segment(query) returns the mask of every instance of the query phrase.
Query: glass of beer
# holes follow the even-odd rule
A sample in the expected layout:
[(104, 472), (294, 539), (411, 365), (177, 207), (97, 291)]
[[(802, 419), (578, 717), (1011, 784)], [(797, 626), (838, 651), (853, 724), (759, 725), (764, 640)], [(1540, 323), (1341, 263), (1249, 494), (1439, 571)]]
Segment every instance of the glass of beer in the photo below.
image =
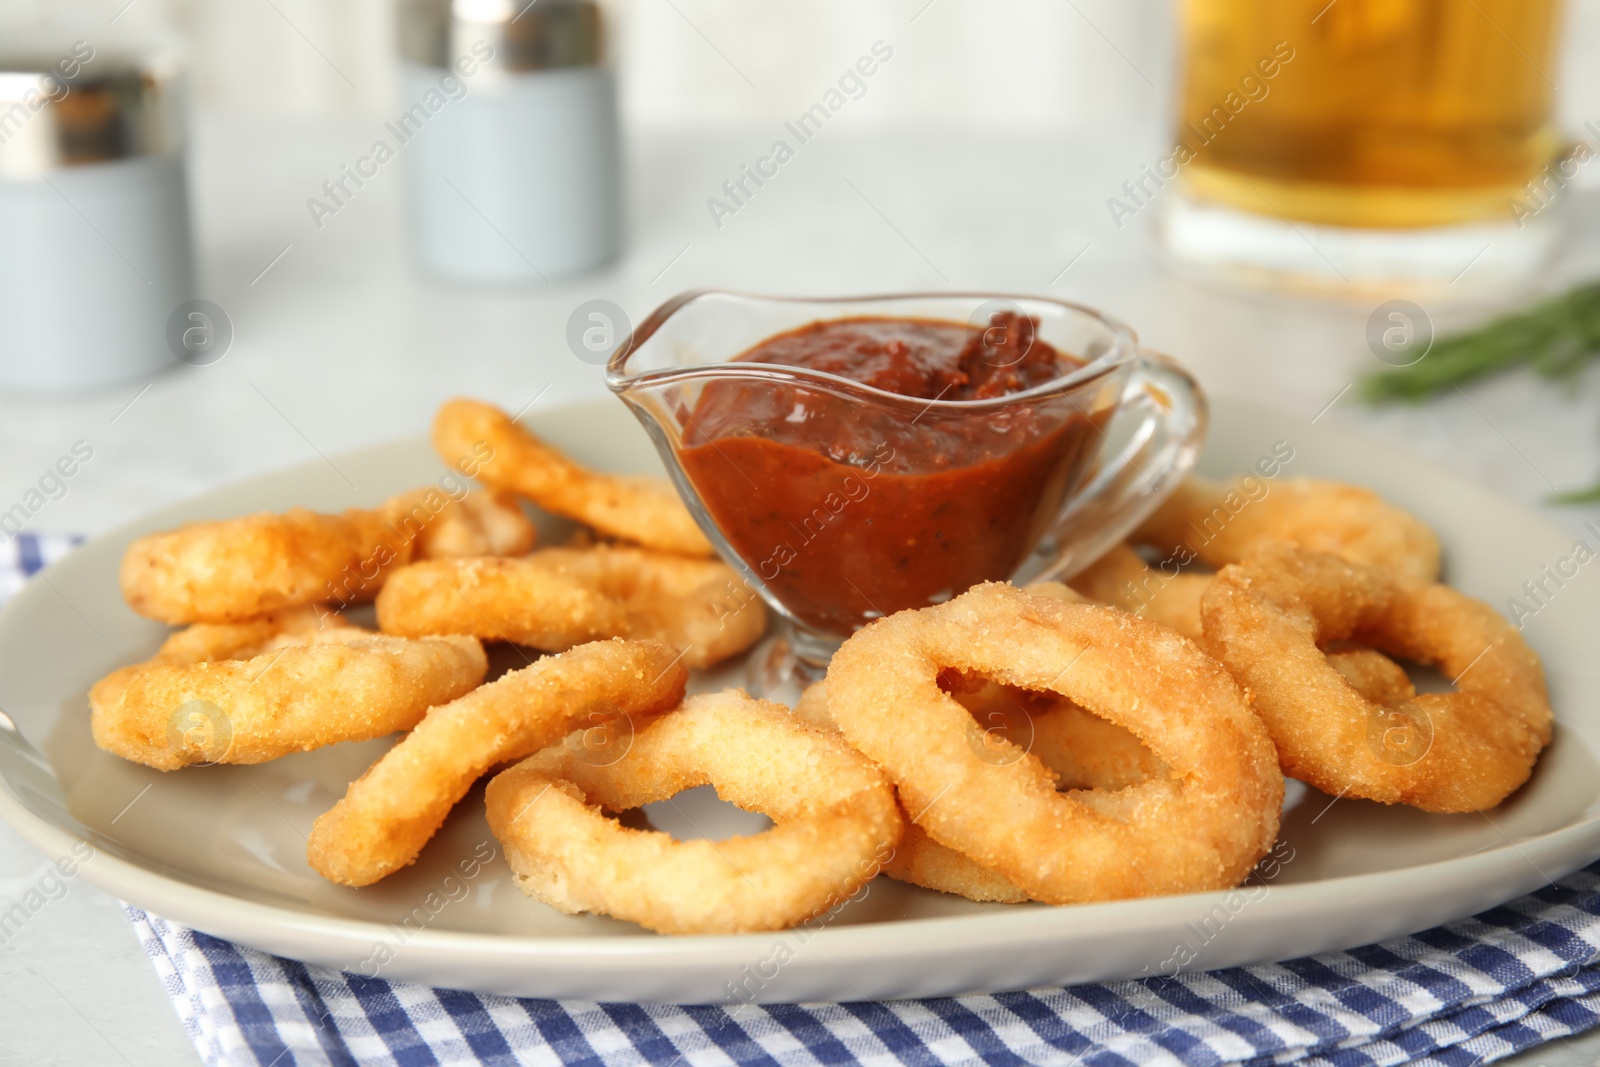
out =
[(1552, 127), (1558, 0), (1181, 0), (1182, 66), (1173, 153), (1148, 169), (1150, 181), (1123, 190), (1136, 195), (1148, 185), (1176, 184), (1163, 203), (1159, 229), (1167, 257), (1180, 266), (1321, 288), (1447, 285), (1470, 274), (1472, 282), (1509, 280), (1529, 274), (1552, 252), (1559, 231), (1557, 195), (1581, 162)]

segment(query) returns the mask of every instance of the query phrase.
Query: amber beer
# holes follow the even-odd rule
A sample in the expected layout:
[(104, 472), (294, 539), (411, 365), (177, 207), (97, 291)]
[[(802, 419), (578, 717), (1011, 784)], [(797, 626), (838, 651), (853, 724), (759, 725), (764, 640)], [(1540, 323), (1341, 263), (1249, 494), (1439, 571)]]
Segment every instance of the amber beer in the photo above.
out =
[[(1509, 219), (1562, 147), (1551, 121), (1558, 0), (1181, 0), (1184, 59), (1177, 136), (1185, 191), (1190, 197), (1252, 213), (1335, 226), (1370, 228), (1427, 227)], [(1278, 68), (1270, 79), (1262, 77), (1263, 62)]]

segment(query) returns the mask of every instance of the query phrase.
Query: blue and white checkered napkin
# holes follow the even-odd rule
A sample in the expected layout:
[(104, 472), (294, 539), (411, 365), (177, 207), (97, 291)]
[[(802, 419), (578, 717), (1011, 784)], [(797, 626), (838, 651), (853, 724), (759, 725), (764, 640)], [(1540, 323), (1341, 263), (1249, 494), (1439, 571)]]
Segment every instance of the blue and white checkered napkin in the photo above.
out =
[(205, 1063), (428, 1064), (744, 1065), (883, 1064), (1048, 1064), (1119, 1067), (1135, 1064), (1301, 1063), (1347, 1067), (1420, 1063), (1470, 1067), (1600, 1023), (1600, 966), (1584, 966), (1600, 948), (1600, 870), (1600, 864), (1468, 921), (1344, 953), (1195, 975), (994, 995), (878, 1003), (680, 1007), (506, 998), (406, 985), (310, 967), (233, 944), (127, 909)]
[(23, 533), (12, 536), (0, 529), (0, 604), (4, 602), (17, 592), (31, 575), (69, 553), (80, 542), (81, 538), (57, 535)]
[[(129, 906), (129, 916), (206, 1064), (410, 1064), (797, 1065), (848, 1063), (1021, 1064), (1109, 1067), (1156, 1063), (1195, 1065), (1296, 1063), (1356, 1067), (1418, 1063), (1470, 1067), (1600, 1024), (1600, 863), (1469, 920), (1352, 951), (1274, 964), (1158, 979), (994, 995), (880, 1003), (687, 1007), (518, 999), (412, 986), (306, 966), (188, 930)], [(71, 540), (22, 536), (0, 546), (0, 592), (71, 547)]]

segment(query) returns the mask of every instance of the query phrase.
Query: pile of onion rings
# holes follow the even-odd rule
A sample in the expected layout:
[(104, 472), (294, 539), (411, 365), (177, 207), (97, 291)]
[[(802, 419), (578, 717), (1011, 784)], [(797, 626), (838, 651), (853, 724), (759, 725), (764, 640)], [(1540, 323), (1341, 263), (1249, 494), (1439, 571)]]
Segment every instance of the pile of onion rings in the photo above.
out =
[[(446, 463), (483, 483), (464, 495), (426, 488), (334, 515), (301, 510), (190, 524), (135, 540), (122, 562), (121, 589), (136, 612), (178, 626), (148, 661), (115, 670), (90, 691), (91, 727), (101, 748), (165, 771), (199, 763), (255, 763), (343, 741), (406, 733), (317, 820), (306, 845), (309, 866), (341, 886), (369, 886), (413, 863), (475, 783), (489, 774), (485, 812), (524, 893), (563, 912), (608, 914), (663, 933), (709, 934), (785, 928), (831, 910), (877, 875), (983, 902), (1068, 904), (1237, 886), (1275, 842), (1286, 773), (1335, 795), (1458, 813), (1492, 808), (1525, 782), (1552, 732), (1552, 714), (1538, 657), (1493, 609), (1439, 583), (1440, 542), (1426, 524), (1363, 488), (1306, 479), (1187, 482), (1128, 539), (1066, 583), (980, 584), (944, 603), (879, 619), (852, 635), (792, 710), (730, 690), (687, 697), (691, 674), (751, 649), (766, 631), (767, 611), (712, 548), (666, 482), (588, 471), (488, 404), (457, 399), (439, 410), (432, 440)], [(640, 826), (636, 808), (706, 783), (733, 804), (769, 815), (772, 829), (724, 842), (680, 840)], [(566, 547), (542, 548), (523, 502), (586, 525)], [(546, 654), (490, 681), (482, 641), (506, 641)], [(1400, 661), (1437, 665), (1454, 683), (1454, 693), (1421, 693)], [(380, 633), (352, 622), (342, 611), (373, 599)]]

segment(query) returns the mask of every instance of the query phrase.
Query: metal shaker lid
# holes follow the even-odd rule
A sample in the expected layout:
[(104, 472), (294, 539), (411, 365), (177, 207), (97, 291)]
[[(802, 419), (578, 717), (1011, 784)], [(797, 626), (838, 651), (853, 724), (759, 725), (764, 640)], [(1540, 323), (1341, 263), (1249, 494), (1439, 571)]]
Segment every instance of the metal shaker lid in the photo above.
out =
[(181, 78), (176, 63), (167, 55), (110, 54), (80, 40), (53, 48), (0, 46), (0, 178), (34, 178), (67, 168), (136, 157), (174, 153), (182, 148)]
[(440, 68), (452, 66), (463, 59), (490, 70), (510, 73), (596, 65), (602, 61), (604, 44), (602, 15), (594, 0), (401, 0), (398, 14), (401, 55), (412, 62)]

